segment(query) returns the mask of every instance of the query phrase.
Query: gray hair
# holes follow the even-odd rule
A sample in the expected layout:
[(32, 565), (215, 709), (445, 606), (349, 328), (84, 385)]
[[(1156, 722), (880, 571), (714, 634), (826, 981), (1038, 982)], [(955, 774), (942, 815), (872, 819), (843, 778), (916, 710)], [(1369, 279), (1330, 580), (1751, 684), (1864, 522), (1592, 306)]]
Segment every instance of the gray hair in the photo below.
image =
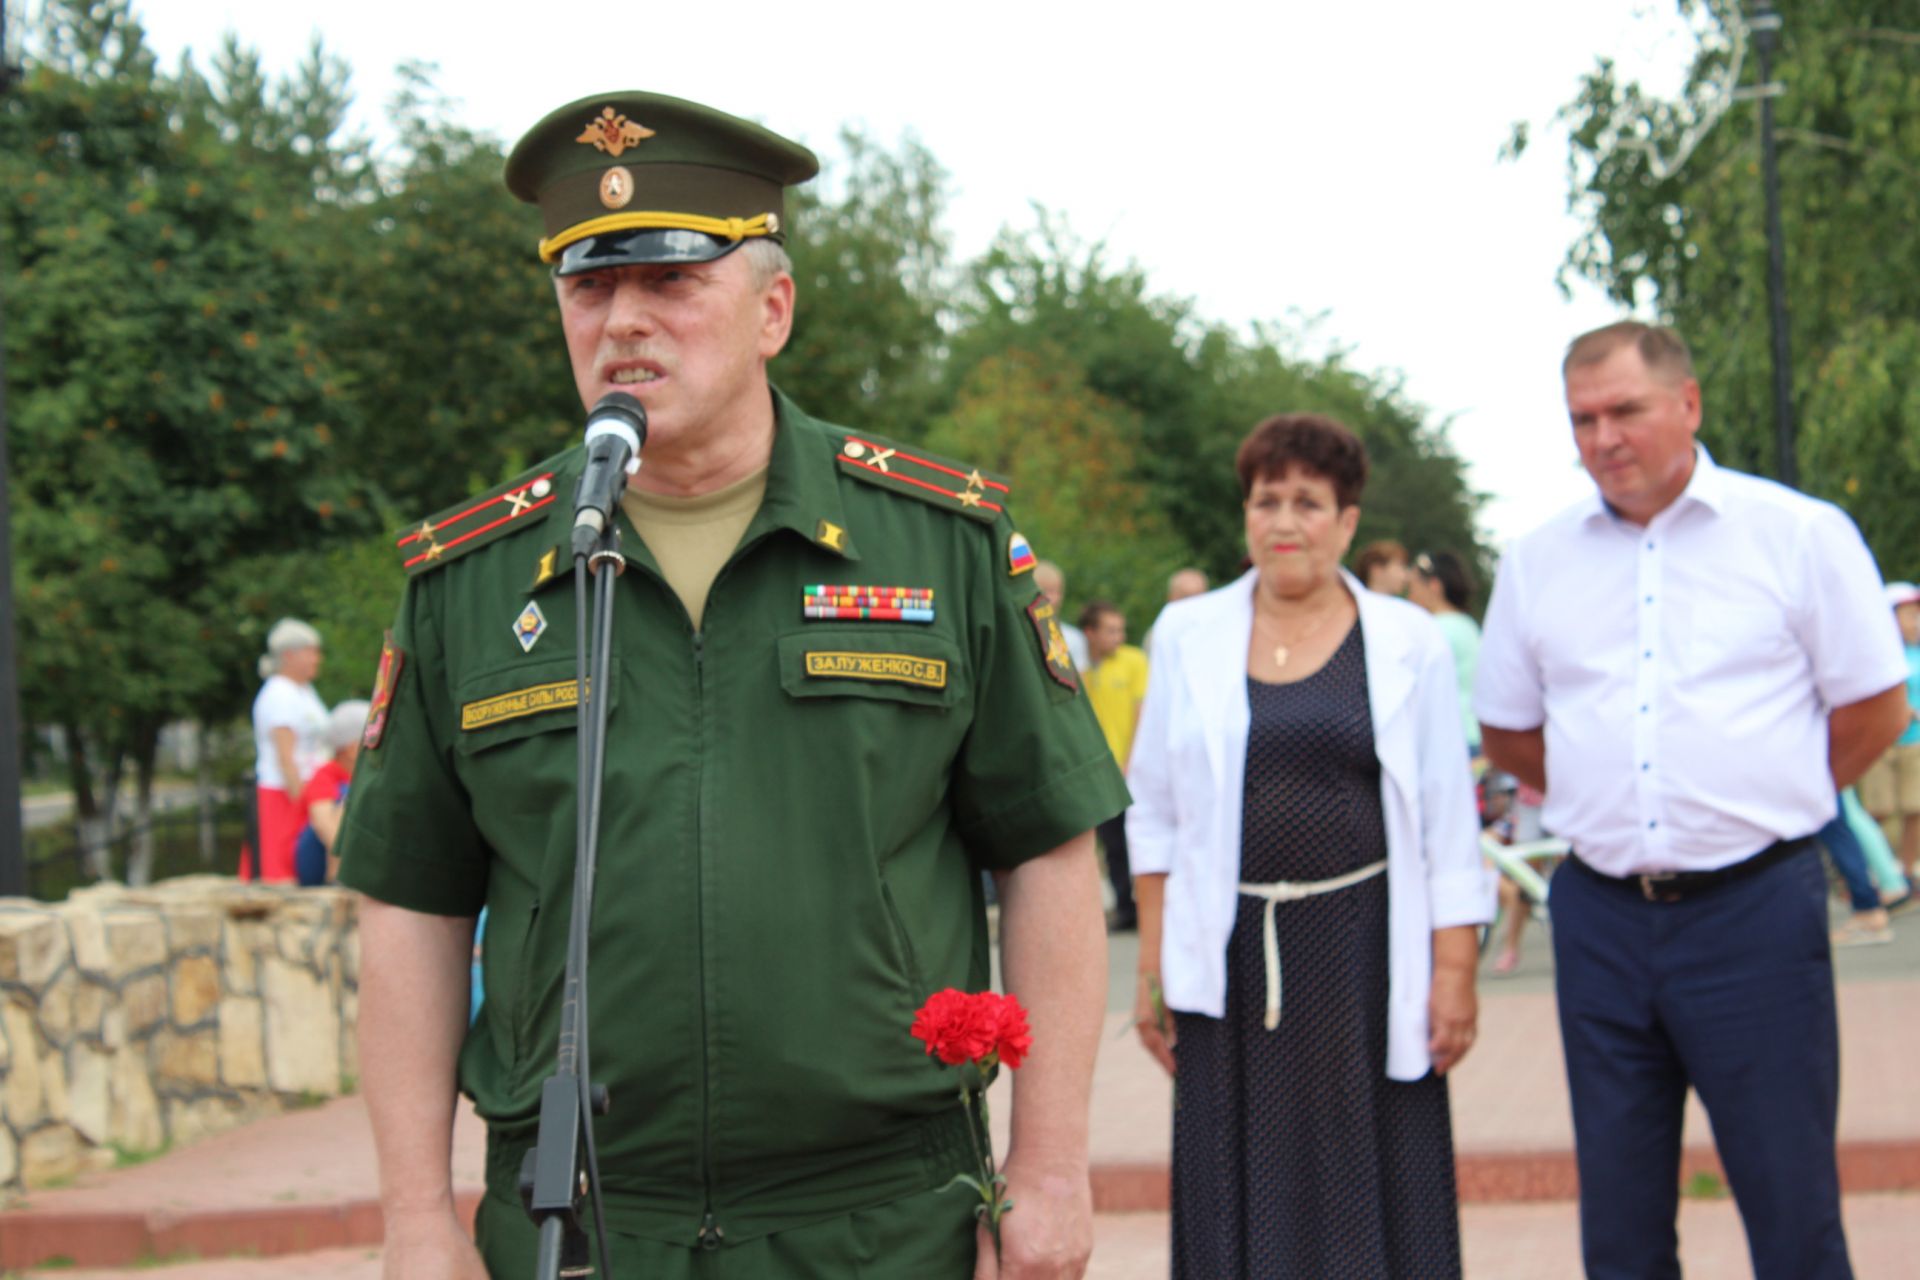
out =
[(740, 251), (745, 254), (752, 272), (752, 280), (756, 288), (765, 288), (780, 274), (793, 275), (793, 264), (789, 255), (781, 244), (767, 237), (753, 237), (744, 243)]
[(322, 647), (321, 637), (317, 630), (303, 621), (289, 617), (280, 619), (270, 630), (267, 639), (267, 655), (260, 660), (258, 670), (263, 679), (277, 672), (286, 653), (301, 649)]
[(329, 714), (326, 737), (329, 748), (336, 753), (359, 740), (364, 730), (370, 711), (370, 702), (356, 699), (342, 702), (333, 708)]

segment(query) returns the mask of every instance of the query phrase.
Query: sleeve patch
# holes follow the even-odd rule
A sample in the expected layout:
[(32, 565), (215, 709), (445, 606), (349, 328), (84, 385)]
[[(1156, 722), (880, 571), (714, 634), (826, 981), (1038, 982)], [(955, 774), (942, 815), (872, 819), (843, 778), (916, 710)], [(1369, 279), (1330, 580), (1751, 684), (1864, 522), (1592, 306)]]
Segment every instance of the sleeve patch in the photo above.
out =
[(1043, 594), (1037, 594), (1026, 610), (1040, 648), (1041, 658), (1049, 676), (1066, 688), (1077, 691), (1079, 687), (1077, 672), (1054, 606)]
[(405, 660), (405, 654), (395, 643), (392, 631), (386, 631), (370, 703), (370, 708), (362, 739), (362, 748), (369, 751), (376, 750), (383, 739), (388, 723), (396, 688)]

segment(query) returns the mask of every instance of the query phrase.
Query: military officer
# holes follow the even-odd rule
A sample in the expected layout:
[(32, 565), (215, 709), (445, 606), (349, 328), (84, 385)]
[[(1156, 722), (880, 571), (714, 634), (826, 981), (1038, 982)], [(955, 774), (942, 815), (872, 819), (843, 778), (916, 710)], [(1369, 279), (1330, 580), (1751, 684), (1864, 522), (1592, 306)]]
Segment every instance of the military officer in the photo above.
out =
[[(975, 467), (814, 419), (770, 387), (767, 365), (788, 340), (795, 304), (784, 190), (817, 172), (811, 152), (758, 126), (676, 98), (628, 92), (580, 99), (535, 125), (507, 160), (508, 188), (540, 209), (567, 348), (583, 404), (624, 389), (644, 403), (651, 430), (619, 520), (631, 567), (618, 582), (590, 992), (594, 1076), (614, 1097), (596, 1132), (618, 1277), (1066, 1277), (1082, 1275), (1092, 1239), (1086, 1159), (1088, 1091), (1107, 978), (1091, 829), (1128, 801), (1011, 515), (1008, 483)], [(578, 447), (399, 532), (406, 591), (385, 652), (342, 838), (342, 881), (362, 891), (361, 1077), (379, 1147), (389, 1278), (529, 1275), (535, 1239), (514, 1187), (555, 1050), (573, 865), (576, 709), (569, 496), (582, 466)], [(1030, 1009), (1035, 1049), (1015, 1078), (1001, 1258), (975, 1229), (969, 1192), (938, 1190), (972, 1161), (954, 1079), (908, 1033), (915, 1010), (931, 992), (990, 980), (980, 868), (999, 881), (1003, 981)], [(453, 1209), (448, 1152), (456, 1081), (488, 1124), (487, 1188), (470, 1241)], [(483, 1011), (468, 1030), (467, 974), (474, 915), (489, 907)]]

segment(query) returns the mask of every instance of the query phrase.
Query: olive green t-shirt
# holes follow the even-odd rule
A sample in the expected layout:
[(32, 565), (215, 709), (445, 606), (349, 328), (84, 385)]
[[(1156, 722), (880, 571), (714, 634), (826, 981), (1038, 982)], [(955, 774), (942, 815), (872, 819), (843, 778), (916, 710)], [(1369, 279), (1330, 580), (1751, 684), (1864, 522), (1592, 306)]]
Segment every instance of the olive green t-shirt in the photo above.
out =
[(654, 557), (665, 580), (683, 604), (696, 631), (701, 628), (708, 594), (715, 578), (733, 552), (763, 500), (768, 476), (764, 467), (744, 479), (712, 493), (688, 497), (667, 496), (628, 488), (621, 499), (623, 511)]

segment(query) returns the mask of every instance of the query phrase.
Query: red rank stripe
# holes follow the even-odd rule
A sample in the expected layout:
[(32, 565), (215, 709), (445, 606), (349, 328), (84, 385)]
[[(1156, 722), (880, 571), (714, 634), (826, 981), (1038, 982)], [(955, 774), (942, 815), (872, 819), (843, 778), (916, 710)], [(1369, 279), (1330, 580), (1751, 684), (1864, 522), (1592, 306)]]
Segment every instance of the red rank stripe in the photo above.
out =
[[(431, 527), (433, 533), (474, 516), (495, 504), (506, 501), (509, 496), (526, 492), (541, 480), (550, 480), (553, 474), (549, 472), (534, 478), (518, 489), (510, 490), (482, 502)], [(417, 530), (398, 540), (396, 547), (402, 547), (425, 536)], [(555, 496), (550, 493), (548, 497), (535, 502), (525, 509), (529, 511), (549, 504)], [(491, 528), (500, 523), (497, 521), (485, 527)], [(455, 542), (448, 542), (443, 547), (455, 545)], [(469, 535), (463, 535), (462, 541)], [(409, 566), (415, 561), (408, 561)]]
[[(891, 457), (911, 462), (933, 470), (939, 471), (971, 483), (970, 473), (964, 473), (939, 463), (902, 452), (896, 448)], [(984, 487), (998, 490), (1005, 493), (1010, 491), (1008, 485), (989, 480), (983, 474), (980, 481)], [(852, 438), (866, 448), (879, 451), (879, 447), (868, 441)]]
[[(522, 510), (518, 516), (512, 514), (504, 516), (441, 544), (439, 549), (443, 553), (489, 531), (554, 502), (557, 495), (550, 493), (548, 497), (535, 502)], [(423, 552), (403, 562), (403, 568), (409, 568), (427, 558), (430, 552)], [(450, 520), (438, 527), (443, 527), (456, 521)]]
[[(845, 464), (860, 467), (874, 474), (916, 485), (956, 500), (960, 498), (960, 493), (901, 473), (886, 471), (870, 464), (843, 456), (840, 460)], [(996, 512), (1004, 511), (1001, 505), (983, 499), (978, 505), (986, 509)], [(1007, 486), (995, 484), (995, 487), (1005, 491)], [(919, 461), (914, 459), (906, 459), (910, 461)], [(941, 470), (949, 470), (945, 468), (937, 468)]]

